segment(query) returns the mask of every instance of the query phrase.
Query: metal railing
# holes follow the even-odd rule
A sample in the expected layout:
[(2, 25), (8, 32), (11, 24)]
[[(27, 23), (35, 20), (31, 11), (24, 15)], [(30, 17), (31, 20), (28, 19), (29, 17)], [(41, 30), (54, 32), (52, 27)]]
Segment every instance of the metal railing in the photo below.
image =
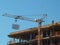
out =
[(22, 41), (16, 40), (11, 40), (13, 41), (9, 41), (8, 44), (13, 44), (17, 43), (24, 44), (28, 43), (30, 41), (24, 40), (20, 40)]

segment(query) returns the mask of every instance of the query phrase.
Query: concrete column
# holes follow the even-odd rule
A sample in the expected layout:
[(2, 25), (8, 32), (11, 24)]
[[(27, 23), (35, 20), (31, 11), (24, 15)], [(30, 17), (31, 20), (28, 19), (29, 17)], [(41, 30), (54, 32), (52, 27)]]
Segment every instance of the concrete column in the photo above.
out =
[[(29, 38), (30, 42), (32, 39), (32, 34), (30, 32), (30, 40)], [(30, 45), (31, 45), (31, 41), (29, 44)]]
[(30, 34), (30, 40), (32, 40), (32, 34)]
[(16, 43), (15, 37), (14, 39), (13, 37), (13, 42)]
[(19, 43), (21, 43), (21, 39), (19, 37)]

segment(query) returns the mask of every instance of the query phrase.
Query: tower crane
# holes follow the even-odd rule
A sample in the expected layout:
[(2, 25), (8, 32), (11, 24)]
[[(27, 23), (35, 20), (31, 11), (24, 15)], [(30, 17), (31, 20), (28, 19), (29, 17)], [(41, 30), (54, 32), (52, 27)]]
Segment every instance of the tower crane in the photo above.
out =
[(35, 19), (37, 18), (33, 19), (21, 16), (9, 14), (6, 13), (1, 16), (6, 16), (12, 18), (14, 18), (17, 23), (18, 18), (19, 19), (28, 21), (37, 22), (44, 22), (43, 19), (45, 19), (47, 16), (47, 14), (43, 14), (43, 17), (40, 19)]
[(16, 23), (18, 19), (29, 21), (33, 22), (37, 22), (38, 24), (38, 45), (42, 45), (42, 43), (40, 41), (41, 35), (40, 37), (41, 33), (41, 26), (43, 21), (44, 23), (44, 20), (47, 16), (47, 14), (43, 14), (43, 17), (39, 19), (33, 19), (21, 16), (13, 15), (5, 13), (5, 14), (2, 15), (5, 16), (10, 17), (15, 19), (15, 21)]

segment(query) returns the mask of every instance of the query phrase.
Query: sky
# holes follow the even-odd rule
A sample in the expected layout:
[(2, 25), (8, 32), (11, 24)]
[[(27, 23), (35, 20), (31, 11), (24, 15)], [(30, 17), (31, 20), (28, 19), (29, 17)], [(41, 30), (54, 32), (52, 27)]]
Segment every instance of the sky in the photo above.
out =
[[(19, 21), (15, 23), (13, 18), (5, 17), (7, 16), (1, 16), (6, 13), (13, 15), (19, 15), (30, 18), (35, 18), (33, 19), (37, 18), (41, 19), (39, 18), (43, 17), (42, 14), (47, 14), (48, 15), (46, 19), (43, 19), (46, 21), (42, 24), (47, 24), (51, 23), (52, 20), (56, 21), (54, 22), (59, 22), (60, 20), (60, 0), (0, 0), (0, 45), (7, 45), (7, 44), (10, 39), (8, 36), (8, 34), (12, 33), (10, 32), (15, 32), (21, 30), (28, 29), (29, 28), (38, 26), (38, 24), (34, 22), (23, 20), (17, 20)], [(16, 30), (12, 29), (12, 24), (19, 24), (20, 25), (20, 29), (18, 30)]]

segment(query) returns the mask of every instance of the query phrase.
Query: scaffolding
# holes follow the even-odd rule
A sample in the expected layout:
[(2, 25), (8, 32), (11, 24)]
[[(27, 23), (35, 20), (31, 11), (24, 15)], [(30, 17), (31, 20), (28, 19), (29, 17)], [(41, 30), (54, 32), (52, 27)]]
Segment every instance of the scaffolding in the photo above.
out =
[[(50, 24), (43, 26), (39, 27), (40, 29), (40, 35), (38, 35), (38, 27), (31, 28), (26, 30), (14, 32), (12, 32), (7, 36), (9, 37), (13, 40), (10, 40), (8, 43), (8, 45), (56, 45), (60, 45), (60, 23), (52, 23), (54, 24)], [(39, 40), (39, 44), (38, 44), (38, 40)]]

